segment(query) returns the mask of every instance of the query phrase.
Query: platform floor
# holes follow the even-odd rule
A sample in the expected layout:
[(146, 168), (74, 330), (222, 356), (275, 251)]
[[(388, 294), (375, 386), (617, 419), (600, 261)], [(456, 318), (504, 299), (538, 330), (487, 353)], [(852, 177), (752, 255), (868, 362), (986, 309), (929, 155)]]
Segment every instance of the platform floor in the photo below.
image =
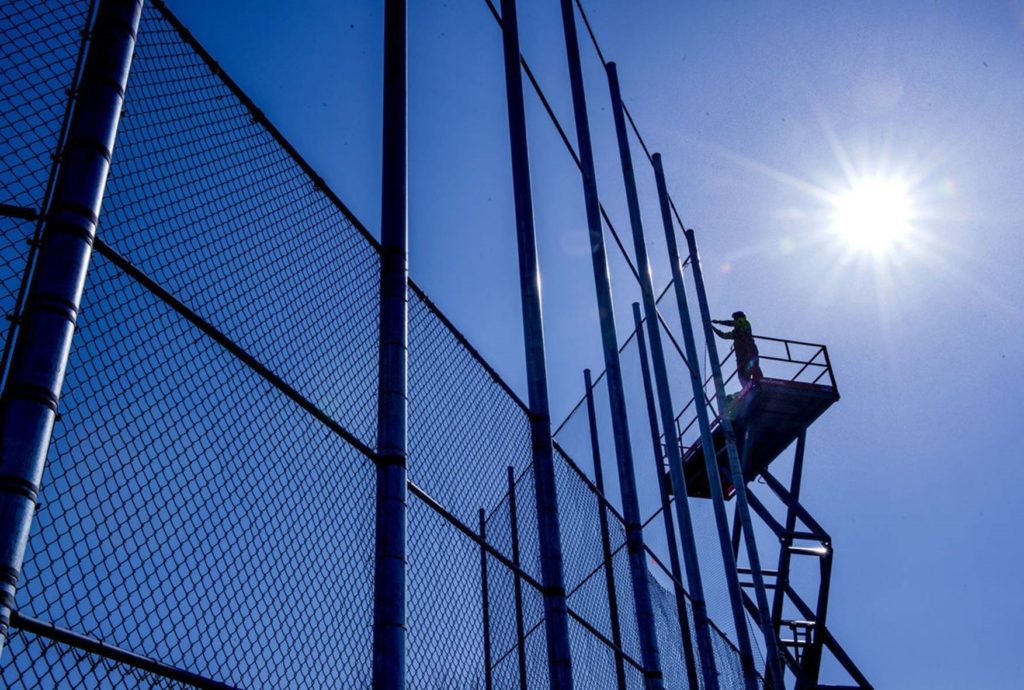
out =
[[(742, 460), (744, 434), (749, 427), (751, 434), (752, 446), (748, 463), (744, 470), (745, 480), (749, 482), (764, 470), (806, 429), (840, 397), (832, 386), (765, 378), (760, 383), (731, 398), (729, 409), (736, 435), (738, 448)], [(688, 495), (699, 498), (710, 498), (702, 444), (698, 438), (695, 445), (686, 450), (683, 460)], [(712, 426), (712, 438), (727, 500), (732, 497), (734, 491), (730, 477), (724, 434), (719, 422), (715, 421)]]

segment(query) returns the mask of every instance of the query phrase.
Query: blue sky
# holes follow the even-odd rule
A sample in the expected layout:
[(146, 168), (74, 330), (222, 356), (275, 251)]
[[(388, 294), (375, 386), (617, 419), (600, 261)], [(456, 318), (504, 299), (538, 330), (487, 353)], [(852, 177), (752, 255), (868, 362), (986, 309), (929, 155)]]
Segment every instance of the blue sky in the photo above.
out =
[[(830, 626), (878, 688), (1008, 688), (1021, 678), (1019, 622), (1024, 606), (1014, 574), (1022, 567), (1018, 487), (1024, 476), (1016, 431), (1024, 401), (1017, 377), (1024, 369), (1021, 257), (1024, 93), (1024, 4), (1016, 2), (632, 3), (591, 0), (585, 3), (607, 56), (618, 63), (624, 96), (649, 144), (663, 153), (670, 189), (686, 222), (698, 231), (714, 311), (724, 317), (736, 307), (746, 310), (757, 332), (828, 344), (844, 398), (810, 430), (804, 501), (832, 533), (836, 547)], [(500, 36), (482, 0), (410, 3), (410, 265), (414, 277), (505, 378), (525, 394)], [(172, 0), (169, 5), (374, 233), (379, 223), (381, 3)], [(583, 367), (602, 368), (579, 177), (534, 98), (527, 96), (553, 412), (559, 419), (580, 396)], [(866, 175), (887, 175), (906, 181), (914, 213), (912, 232), (887, 254), (854, 253), (830, 229), (830, 197)], [(571, 118), (558, 3), (524, 0), (520, 9), (523, 49), (566, 126)], [(593, 52), (583, 46), (602, 200), (624, 234), (627, 222), (605, 80)], [(657, 287), (668, 280), (652, 177), (638, 159), (638, 174)], [(629, 304), (639, 297), (635, 284), (612, 252), (620, 338), (631, 330)], [(647, 424), (638, 408), (631, 421), (635, 431)]]

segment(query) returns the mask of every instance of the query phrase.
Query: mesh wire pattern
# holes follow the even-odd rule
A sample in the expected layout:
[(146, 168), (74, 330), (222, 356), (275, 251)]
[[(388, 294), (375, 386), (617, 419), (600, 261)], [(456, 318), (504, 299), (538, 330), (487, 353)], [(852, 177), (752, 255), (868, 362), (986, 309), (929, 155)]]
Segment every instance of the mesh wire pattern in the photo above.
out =
[[(0, 205), (39, 212), (46, 202), (53, 163), (59, 149), (62, 126), (68, 109), (69, 95), (73, 87), (82, 37), (87, 27), (90, 3), (55, 0), (11, 0), (0, 5), (0, 158)], [(3, 237), (0, 247), (0, 316), (4, 317), (4, 360), (8, 354), (7, 342), (17, 316), (19, 291), (30, 262), (31, 245), (39, 226), (33, 221), (3, 215), (0, 220)], [(6, 372), (6, 361), (0, 364), (0, 377)]]
[[(91, 688), (97, 690), (115, 690), (126, 687), (149, 688), (155, 690), (185, 690), (193, 686), (144, 672), (131, 666), (117, 663), (99, 655), (89, 654), (63, 644), (15, 630), (8, 640), (6, 653), (10, 653), (13, 660), (9, 668), (5, 668), (4, 679), (17, 678), (18, 687), (56, 687)], [(60, 678), (59, 685), (52, 684), (55, 678)]]
[[(351, 688), (369, 685), (372, 611), (374, 466), (360, 450), (322, 424), (156, 294), (100, 254), (94, 254), (23, 574), (16, 604), (22, 613), (209, 678), (243, 688)], [(146, 4), (100, 224), (103, 242), (367, 446), (375, 432), (379, 254), (375, 242), (163, 7)], [(547, 687), (547, 652), (536, 514), (528, 416), (523, 405), (420, 291), (410, 296), (410, 479), (444, 507), (443, 512), (413, 497), (409, 505), (409, 688), (484, 688), (483, 601), (486, 583), (494, 688), (520, 687), (514, 570), (507, 567), (514, 536), (519, 541), (527, 687)], [(14, 0), (0, 7), (0, 169), (5, 205), (43, 211), (91, 4), (86, 1)], [(615, 577), (624, 656), (640, 659), (623, 526), (610, 510), (612, 556), (606, 567), (597, 525), (603, 498), (568, 456), (558, 451), (555, 462), (575, 674), (579, 687), (605, 687), (616, 674), (605, 567)], [(0, 658), (0, 678), (8, 688), (178, 688), (186, 685), (16, 629)], [(30, 266), (37, 221), (0, 214), (0, 308), (13, 315)], [(664, 650), (679, 633), (671, 593), (656, 585), (659, 636)], [(488, 580), (483, 581), (475, 516), (487, 512)], [(506, 468), (515, 475), (517, 529), (513, 536)], [(667, 661), (667, 686), (685, 688), (685, 676)], [(625, 663), (628, 688), (644, 687), (635, 663)], [(723, 638), (715, 656), (735, 655)]]

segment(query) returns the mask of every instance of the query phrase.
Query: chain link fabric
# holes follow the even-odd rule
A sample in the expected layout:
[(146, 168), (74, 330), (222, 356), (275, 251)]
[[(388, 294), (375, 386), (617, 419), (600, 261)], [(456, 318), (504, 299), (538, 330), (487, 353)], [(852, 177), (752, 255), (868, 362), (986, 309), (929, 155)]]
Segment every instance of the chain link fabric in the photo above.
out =
[[(194, 314), (194, 320), (107, 258), (94, 254), (22, 579), (16, 603), (21, 613), (232, 686), (256, 689), (365, 687), (369, 684), (373, 585), (374, 462), (282, 391), (285, 385), (368, 447), (375, 436), (379, 256), (376, 243), (162, 8), (148, 4), (144, 14), (100, 224), (99, 238)], [(527, 687), (548, 685), (543, 598), (532, 582), (541, 580), (528, 416), (521, 404), (421, 292), (410, 299), (409, 477), (444, 508), (409, 498), (409, 688), (484, 688), (481, 546), (451, 522), (476, 534), (478, 509), (486, 510), (486, 542), (511, 560), (513, 532), (506, 475), (511, 466), (515, 480)], [(0, 7), (0, 174), (6, 206), (42, 210), (90, 3), (14, 0)], [(555, 457), (575, 677), (580, 688), (610, 687), (616, 662), (598, 519), (600, 496), (568, 456)], [(185, 685), (16, 629), (0, 657), (0, 677), (7, 688), (177, 688)], [(494, 688), (520, 687), (514, 571), (489, 554), (487, 589)], [(30, 265), (30, 242), (38, 224), (9, 214), (0, 216), (0, 305), (12, 314)], [(632, 661), (640, 658), (622, 524), (608, 511), (623, 650)], [(672, 595), (652, 576), (667, 688), (685, 688)], [(265, 377), (208, 334), (213, 328), (278, 377)], [(626, 661), (628, 687), (642, 688), (644, 675)], [(715, 651), (723, 659), (734, 653), (722, 637)]]
[[(59, 142), (75, 74), (82, 35), (86, 28), (89, 3), (57, 0), (12, 0), (0, 4), (0, 204), (37, 213), (45, 206), (53, 160), (59, 149)], [(24, 282), (32, 245), (38, 227), (35, 221), (3, 215), (0, 220), (0, 315), (3, 319), (3, 361), (0, 365), (0, 382), (6, 373), (10, 326), (17, 318), (20, 285)]]

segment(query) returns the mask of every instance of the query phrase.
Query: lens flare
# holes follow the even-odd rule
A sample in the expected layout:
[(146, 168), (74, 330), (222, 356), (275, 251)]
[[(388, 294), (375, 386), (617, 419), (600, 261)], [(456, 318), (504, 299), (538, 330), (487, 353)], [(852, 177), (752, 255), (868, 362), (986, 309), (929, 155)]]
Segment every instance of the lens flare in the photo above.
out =
[(880, 254), (891, 248), (895, 242), (906, 236), (911, 227), (914, 214), (908, 187), (903, 181), (894, 178), (871, 177), (856, 180), (848, 190), (834, 197), (834, 229), (848, 244), (852, 249)]

